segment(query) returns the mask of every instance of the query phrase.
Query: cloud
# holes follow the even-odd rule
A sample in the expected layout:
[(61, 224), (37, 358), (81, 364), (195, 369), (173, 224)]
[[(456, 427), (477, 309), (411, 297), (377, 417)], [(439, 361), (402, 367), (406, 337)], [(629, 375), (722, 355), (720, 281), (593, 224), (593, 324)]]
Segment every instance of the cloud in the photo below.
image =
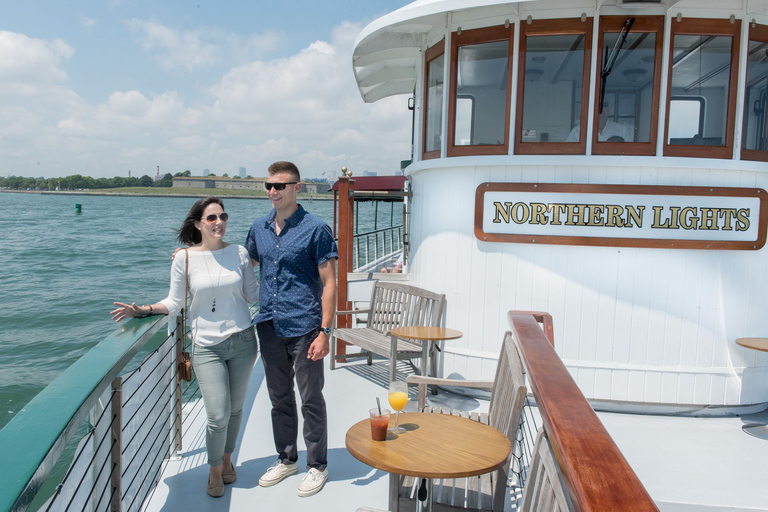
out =
[(97, 24), (97, 20), (94, 18), (89, 17), (81, 15), (80, 17), (80, 21), (82, 25), (87, 27), (89, 28), (93, 27)]
[(76, 51), (61, 39), (49, 40), (31, 38), (23, 34), (5, 31), (0, 31), (0, 88), (5, 89), (14, 88), (21, 94), (30, 94), (47, 84), (63, 82), (67, 79), (67, 74), (61, 67), (62, 62), (70, 59)]
[[(0, 108), (0, 126), (14, 126), (12, 131), (0, 128), (0, 153), (10, 156), (0, 160), (0, 174), (60, 176), (77, 173), (94, 176), (124, 175), (127, 171), (154, 174), (157, 165), (170, 172), (189, 169), (198, 176), (205, 167), (218, 174), (246, 166), (252, 176), (264, 176), (270, 162), (285, 159), (296, 161), (304, 176), (337, 175), (343, 165), (360, 174), (366, 169), (389, 175), (399, 169), (399, 161), (410, 157), (411, 117), (405, 97), (388, 98), (371, 105), (364, 104), (357, 90), (351, 69), (352, 44), (361, 26), (347, 23), (337, 26), (330, 41), (316, 41), (288, 58), (252, 58), (227, 69), (208, 87), (207, 96), (193, 97), (170, 90), (158, 94), (136, 90), (115, 91), (99, 104), (89, 103), (60, 83), (46, 84), (44, 76), (24, 82), (39, 89), (13, 108)], [(187, 69), (203, 65), (235, 40), (234, 35), (222, 32), (201, 34), (203, 29), (177, 32), (156, 21), (134, 23), (136, 31), (142, 34), (145, 48), (172, 65)], [(75, 52), (62, 42), (57, 44), (27, 38), (31, 45), (46, 49), (48, 69), (62, 73), (58, 63)], [(280, 40), (278, 35), (251, 36), (254, 48), (244, 52), (254, 55), (261, 46)], [(186, 56), (185, 44), (201, 49), (208, 45), (215, 46), (200, 61)], [(0, 82), (0, 106), (7, 103)], [(19, 75), (6, 70), (7, 77), (18, 81)], [(39, 167), (29, 162), (42, 161)]]
[[(351, 71), (351, 53), (354, 39), (361, 27), (351, 23), (343, 23), (334, 29), (332, 42), (316, 41), (292, 57), (267, 61), (255, 61), (232, 69), (209, 91), (216, 99), (211, 115), (217, 125), (227, 126), (232, 136), (250, 138), (256, 142), (256, 147), (270, 157), (297, 158), (315, 166), (334, 169), (342, 165), (391, 173), (399, 168), (399, 160), (410, 158), (410, 115), (403, 97), (388, 98), (373, 105), (365, 105), (360, 98)], [(278, 154), (275, 141), (282, 141), (280, 149), (286, 153)], [(296, 141), (296, 146), (288, 147), (289, 141)]]
[(138, 35), (145, 51), (153, 53), (156, 60), (167, 70), (175, 70), (180, 69), (189, 71), (210, 66), (217, 62), (220, 58), (220, 50), (217, 45), (206, 41), (210, 36), (208, 32), (202, 29), (181, 31), (174, 30), (153, 19), (145, 20), (132, 19), (128, 23), (129, 28)]
[(131, 31), (136, 34), (144, 50), (149, 53), (167, 70), (184, 70), (189, 72), (210, 67), (225, 60), (238, 63), (265, 56), (277, 48), (283, 36), (277, 32), (269, 31), (244, 38), (234, 33), (213, 27), (203, 27), (192, 30), (177, 30), (167, 26), (155, 19), (144, 20), (132, 19), (127, 24)]

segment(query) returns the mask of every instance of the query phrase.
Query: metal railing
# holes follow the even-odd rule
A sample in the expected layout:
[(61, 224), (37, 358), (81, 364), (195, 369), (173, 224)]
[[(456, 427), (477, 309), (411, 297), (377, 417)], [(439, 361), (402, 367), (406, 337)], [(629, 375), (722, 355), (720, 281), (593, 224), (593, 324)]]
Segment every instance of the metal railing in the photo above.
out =
[(27, 405), (0, 433), (0, 452), (5, 455), (0, 471), (0, 480), (7, 482), (0, 491), (0, 510), (23, 511), (41, 500), (35, 498), (51, 470), (83, 422), (87, 431), (77, 445), (71, 465), (51, 497), (38, 508), (47, 511), (85, 510), (118, 512), (138, 510), (158, 481), (164, 461), (181, 450), (182, 420), (202, 408), (195, 378), (184, 390), (177, 369), (181, 351), (189, 341), (183, 338), (180, 319), (159, 347), (147, 355), (137, 369), (123, 373), (127, 364), (168, 320), (165, 316), (129, 320), (70, 367)]
[(353, 269), (359, 269), (371, 263), (376, 262), (389, 255), (403, 248), (403, 226), (399, 225), (356, 234), (353, 236), (353, 258), (354, 260)]

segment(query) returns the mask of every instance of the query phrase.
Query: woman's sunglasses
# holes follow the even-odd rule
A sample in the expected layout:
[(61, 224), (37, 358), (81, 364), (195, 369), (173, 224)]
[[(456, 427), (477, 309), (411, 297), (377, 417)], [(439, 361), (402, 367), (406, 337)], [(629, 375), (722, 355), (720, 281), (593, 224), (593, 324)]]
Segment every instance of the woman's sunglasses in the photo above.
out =
[(287, 185), (291, 185), (296, 184), (299, 182), (295, 182), (275, 183), (265, 182), (264, 184), (267, 191), (272, 190), (273, 187), (276, 191), (280, 191), (284, 190)]
[(227, 213), (223, 213), (219, 215), (213, 214), (208, 215), (203, 219), (209, 223), (214, 223), (217, 219), (221, 219), (222, 222), (227, 222), (228, 218), (229, 217)]

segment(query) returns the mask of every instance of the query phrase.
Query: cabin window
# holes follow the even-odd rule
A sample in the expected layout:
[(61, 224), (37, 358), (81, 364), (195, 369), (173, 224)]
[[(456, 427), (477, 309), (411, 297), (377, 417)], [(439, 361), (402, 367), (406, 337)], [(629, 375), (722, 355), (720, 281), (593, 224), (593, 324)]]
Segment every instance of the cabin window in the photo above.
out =
[[(737, 64), (739, 41), (740, 21), (691, 19), (672, 20), (668, 101), (664, 154), (672, 156), (723, 158), (732, 158), (735, 115)], [(678, 136), (682, 131), (688, 135), (690, 126), (700, 126), (699, 131), (690, 136)], [(694, 102), (699, 102), (701, 108), (695, 108)]]
[(749, 46), (747, 61), (747, 68), (746, 87), (744, 99), (744, 115), (742, 135), (742, 159), (768, 161), (768, 26), (762, 25), (757, 25), (750, 27)]
[(425, 91), (424, 119), (423, 159), (438, 158), (441, 150), (443, 117), (444, 53), (444, 40), (425, 51)]
[(536, 20), (521, 25), (521, 34), (519, 68), (518, 109), (516, 123), (516, 153), (523, 154), (567, 153), (584, 153), (586, 149), (586, 109), (589, 87), (588, 73), (590, 57), (592, 26), (592, 18), (585, 19)]
[(593, 144), (592, 154), (618, 154), (655, 155), (659, 102), (663, 17), (645, 17), (611, 16), (600, 19), (599, 45), (592, 140)]
[(509, 118), (511, 39), (512, 27), (502, 26), (457, 32), (452, 35), (451, 72), (451, 100), (449, 110), (448, 156), (491, 154), (508, 154)]

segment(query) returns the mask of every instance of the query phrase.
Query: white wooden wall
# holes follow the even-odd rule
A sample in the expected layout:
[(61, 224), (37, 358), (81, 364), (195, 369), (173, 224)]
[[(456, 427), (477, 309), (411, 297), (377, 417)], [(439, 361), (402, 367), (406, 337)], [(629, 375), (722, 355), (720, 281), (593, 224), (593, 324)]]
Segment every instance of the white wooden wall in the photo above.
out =
[(412, 174), (410, 276), (412, 284), (447, 295), (446, 326), (463, 331), (463, 339), (446, 342), (442, 366), (443, 376), (492, 379), (503, 334), (509, 328), (506, 316), (508, 310), (542, 310), (553, 315), (557, 351), (587, 398), (622, 401), (679, 404), (738, 405), (768, 402), (768, 354), (738, 347), (734, 339), (747, 336), (768, 336), (768, 246), (759, 251), (717, 251), (587, 247), (480, 242), (473, 234), (475, 189), (482, 182), (520, 182), (762, 187), (768, 191), (768, 177), (760, 172), (711, 169), (602, 166), (527, 165), (423, 168)]

